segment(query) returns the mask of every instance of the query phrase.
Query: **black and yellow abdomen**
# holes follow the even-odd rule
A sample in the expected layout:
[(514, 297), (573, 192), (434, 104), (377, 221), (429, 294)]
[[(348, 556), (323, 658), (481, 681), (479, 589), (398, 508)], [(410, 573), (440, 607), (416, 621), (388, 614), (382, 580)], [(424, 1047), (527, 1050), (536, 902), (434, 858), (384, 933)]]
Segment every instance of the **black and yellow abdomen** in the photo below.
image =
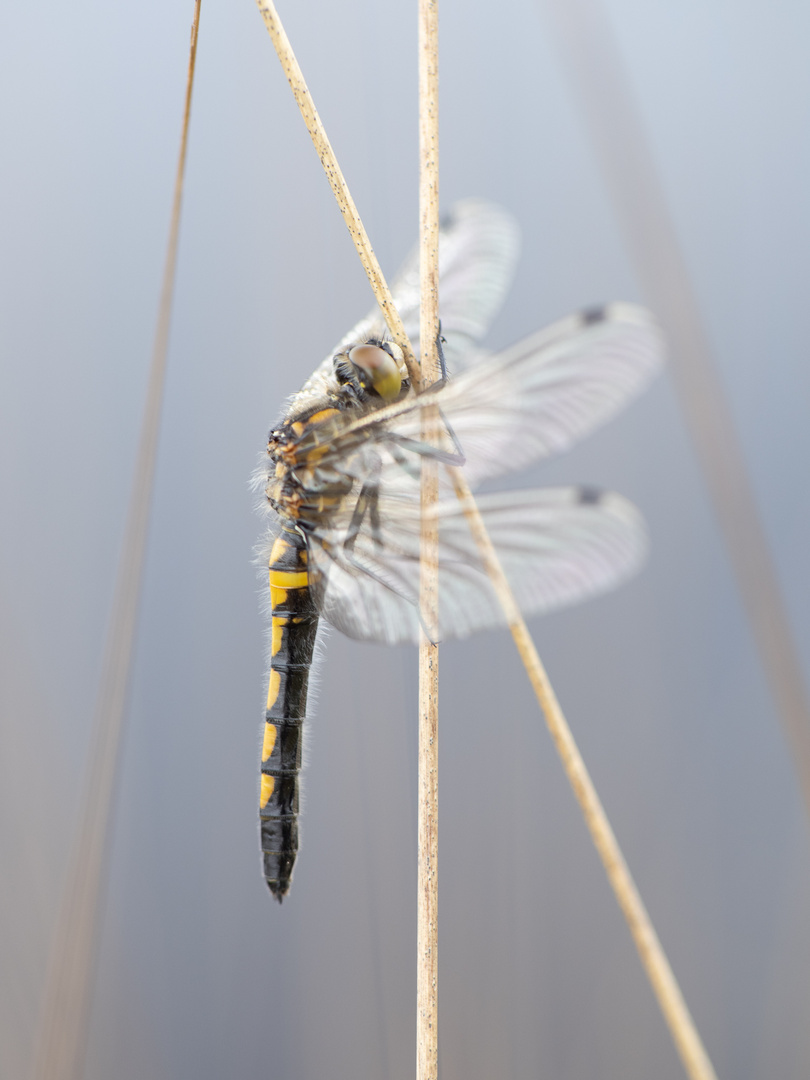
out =
[(305, 540), (298, 532), (285, 526), (273, 544), (269, 561), (269, 576), (272, 616), (271, 641), (271, 664), (262, 752), (260, 800), (261, 845), (266, 879), (271, 892), (280, 901), (289, 889), (298, 846), (299, 777), (302, 753), (302, 729), (306, 716), (308, 681), (318, 623), (318, 614), (310, 592)]

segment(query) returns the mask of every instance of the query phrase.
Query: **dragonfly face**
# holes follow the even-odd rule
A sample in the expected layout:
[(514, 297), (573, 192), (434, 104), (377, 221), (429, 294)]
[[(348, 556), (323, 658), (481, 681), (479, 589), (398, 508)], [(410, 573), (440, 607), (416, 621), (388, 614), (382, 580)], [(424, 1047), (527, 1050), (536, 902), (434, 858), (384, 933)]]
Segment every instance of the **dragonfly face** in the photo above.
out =
[[(440, 241), (440, 305), (445, 354), (459, 374), (428, 394), (417, 394), (409, 383), (400, 350), (388, 341), (376, 311), (356, 325), (301, 389), (268, 439), (267, 469), (261, 477), (272, 521), (268, 558), (272, 618), (271, 666), (262, 755), (260, 817), (265, 876), (272, 894), (281, 900), (289, 888), (298, 845), (298, 781), (309, 672), (319, 617), (353, 637), (387, 642), (416, 641), (419, 635), (420, 468), (425, 457), (450, 467), (463, 464), (471, 486), (564, 449), (608, 417), (645, 384), (662, 360), (661, 332), (648, 312), (631, 305), (615, 304), (574, 315), (492, 357), (480, 358), (479, 344), (509, 285), (517, 247), (515, 227), (503, 210), (472, 199), (454, 208)], [(580, 487), (487, 495), (477, 503), (523, 609), (528, 613), (543, 612), (613, 586), (637, 566), (644, 551), (644, 528), (638, 512), (620, 496)], [(439, 528), (439, 622), (426, 630), (436, 640), (503, 624), (504, 618), (457, 500), (446, 477), (435, 512)], [(412, 257), (393, 286), (394, 297), (412, 342), (418, 335), (418, 273)], [(437, 405), (444, 425), (434, 442), (423, 439), (422, 410)]]

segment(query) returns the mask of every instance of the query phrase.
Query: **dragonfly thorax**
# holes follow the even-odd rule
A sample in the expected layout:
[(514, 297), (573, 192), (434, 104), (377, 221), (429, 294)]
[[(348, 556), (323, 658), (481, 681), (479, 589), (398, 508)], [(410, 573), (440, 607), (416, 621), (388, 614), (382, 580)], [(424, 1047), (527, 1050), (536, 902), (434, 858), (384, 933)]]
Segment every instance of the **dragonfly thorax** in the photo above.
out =
[(265, 492), (270, 505), (281, 517), (297, 521), (320, 520), (338, 505), (351, 490), (354, 482), (344, 469), (336, 466), (331, 452), (335, 441), (358, 418), (379, 409), (408, 393), (410, 388), (401, 352), (395, 344), (371, 338), (334, 356), (331, 376), (322, 383), (322, 391), (316, 398), (309, 392), (295, 395), (283, 423), (270, 432), (267, 449), (269, 459)]

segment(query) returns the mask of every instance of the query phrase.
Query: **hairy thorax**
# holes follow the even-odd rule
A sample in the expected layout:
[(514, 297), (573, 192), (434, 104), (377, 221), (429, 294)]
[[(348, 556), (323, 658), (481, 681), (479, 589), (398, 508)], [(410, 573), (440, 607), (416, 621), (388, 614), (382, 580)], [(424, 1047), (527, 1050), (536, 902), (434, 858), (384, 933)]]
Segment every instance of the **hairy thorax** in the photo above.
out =
[[(347, 442), (346, 433), (353, 421), (396, 400), (409, 392), (402, 354), (395, 344), (373, 339), (338, 354), (332, 361), (333, 370), (321, 383), (321, 392), (316, 398), (307, 386), (294, 397), (282, 423), (270, 433), (267, 446), (268, 466), (265, 493), (270, 506), (281, 517), (306, 527), (307, 522), (321, 520), (337, 507), (353, 487), (351, 438)], [(339, 435), (342, 440), (339, 469), (333, 464), (331, 451)]]

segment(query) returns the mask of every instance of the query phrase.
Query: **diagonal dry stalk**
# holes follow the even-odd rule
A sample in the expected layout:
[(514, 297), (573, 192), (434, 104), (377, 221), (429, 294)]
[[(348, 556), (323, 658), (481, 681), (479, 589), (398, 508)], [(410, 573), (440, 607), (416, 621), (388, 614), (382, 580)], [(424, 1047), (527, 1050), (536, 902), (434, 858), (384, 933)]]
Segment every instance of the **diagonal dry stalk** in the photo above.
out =
[[(463, 473), (452, 469), (453, 484), (503, 608), (507, 620), (569, 780), (622, 911), (626, 919), (663, 1014), (690, 1080), (716, 1080), (716, 1075), (642, 901), (522, 617)], [(314, 144), (366, 271), (376, 298), (395, 340), (410, 358), (414, 357), (400, 318), (303, 77), (272, 0), (256, 0), (260, 9)]]
[(339, 207), (392, 337), (403, 351), (413, 386), (421, 385), (421, 371), (366, 231), (339, 165), (295, 55), (272, 0), (257, 0), (257, 4), (316, 150)]
[[(419, 649), (418, 854), (417, 923), (417, 1080), (437, 1080), (438, 1074), (438, 668), (438, 645), (421, 630)], [(440, 377), (438, 354), (439, 315), (438, 306), (439, 271), (438, 68), (438, 0), (418, 0), (419, 45), (420, 245), (420, 303), (421, 389), (425, 389)], [(433, 510), (438, 500), (438, 463), (425, 456), (421, 468), (420, 607), (423, 625), (430, 628), (434, 638), (438, 638), (439, 610), (439, 522)], [(437, 442), (441, 422), (437, 408), (423, 410), (422, 437), (428, 444)]]
[(91, 751), (76, 844), (68, 870), (68, 878), (47, 975), (34, 1068), (34, 1080), (77, 1080), (85, 1074), (83, 1065), (91, 1003), (116, 776), (119, 763), (128, 686), (134, 646), (158, 442), (178, 244), (181, 207), (201, 0), (195, 0), (182, 130), (165, 267), (136, 466), (120, 560), (91, 737)]
[(535, 647), (461, 469), (449, 470), (456, 492), (505, 615), (514, 640), (545, 717), (546, 723), (584, 817), (585, 821), (631, 933), (688, 1076), (693, 1080), (716, 1080), (715, 1072), (625, 860), (600, 800)]

